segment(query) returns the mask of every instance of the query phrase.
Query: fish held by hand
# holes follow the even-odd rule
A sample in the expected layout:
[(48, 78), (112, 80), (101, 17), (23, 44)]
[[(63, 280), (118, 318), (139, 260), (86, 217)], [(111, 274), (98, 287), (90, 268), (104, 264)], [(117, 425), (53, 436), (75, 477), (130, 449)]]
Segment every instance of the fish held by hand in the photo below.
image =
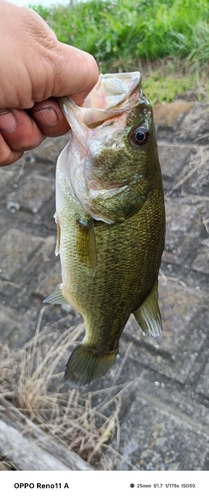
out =
[(161, 318), (158, 302), (158, 274), (164, 245), (165, 229), (165, 216), (163, 190), (155, 133), (152, 108), (142, 92), (139, 72), (101, 75), (97, 84), (80, 107), (68, 98), (61, 98), (60, 102), (71, 129), (69, 142), (58, 158), (56, 173), (56, 205), (57, 241), (56, 254), (60, 254), (63, 281), (57, 290), (44, 302), (55, 303), (69, 302), (84, 317), (86, 332), (83, 341), (72, 352), (66, 367), (65, 378), (73, 386), (82, 386), (105, 374), (115, 361), (118, 352), (119, 340), (129, 316), (132, 312), (143, 331), (148, 335), (156, 337), (161, 334)]

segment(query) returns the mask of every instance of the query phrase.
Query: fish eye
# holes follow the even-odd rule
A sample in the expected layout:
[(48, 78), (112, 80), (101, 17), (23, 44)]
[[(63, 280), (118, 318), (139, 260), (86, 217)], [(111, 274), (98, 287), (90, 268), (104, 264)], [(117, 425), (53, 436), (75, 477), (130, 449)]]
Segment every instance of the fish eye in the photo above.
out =
[(132, 131), (130, 138), (131, 141), (134, 146), (142, 147), (143, 146), (146, 144), (149, 137), (149, 133), (148, 129), (144, 126), (139, 126), (141, 127), (137, 127), (134, 131)]

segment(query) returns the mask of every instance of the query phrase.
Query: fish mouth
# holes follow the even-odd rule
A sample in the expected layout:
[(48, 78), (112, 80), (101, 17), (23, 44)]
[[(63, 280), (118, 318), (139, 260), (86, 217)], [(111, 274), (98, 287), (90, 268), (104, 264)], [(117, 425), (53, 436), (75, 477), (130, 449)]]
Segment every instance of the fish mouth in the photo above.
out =
[(87, 108), (93, 108), (97, 110), (97, 111), (101, 110), (110, 111), (117, 107), (121, 106), (139, 87), (141, 81), (141, 77), (139, 72), (135, 72), (131, 73), (109, 74), (101, 74), (97, 83), (85, 100), (83, 106)]
[(98, 82), (86, 98), (82, 106), (78, 106), (68, 97), (58, 98), (64, 113), (72, 129), (75, 127), (75, 117), (79, 123), (80, 128), (83, 125), (89, 128), (94, 128), (100, 125), (106, 121), (127, 112), (130, 113), (140, 100), (144, 102), (144, 97), (140, 88), (141, 78), (140, 72), (136, 71), (131, 73), (109, 74), (100, 74)]

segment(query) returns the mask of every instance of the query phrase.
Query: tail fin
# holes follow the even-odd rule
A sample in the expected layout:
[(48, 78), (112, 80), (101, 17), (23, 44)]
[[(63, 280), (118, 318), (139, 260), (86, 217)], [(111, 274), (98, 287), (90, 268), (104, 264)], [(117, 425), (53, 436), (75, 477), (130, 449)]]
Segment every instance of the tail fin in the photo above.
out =
[(93, 346), (88, 346), (84, 344), (80, 344), (75, 348), (70, 357), (67, 364), (65, 374), (65, 380), (73, 387), (77, 387), (85, 385), (90, 383), (91, 381), (104, 375), (108, 370), (114, 363), (118, 352), (117, 350), (107, 353), (103, 353), (99, 351)]

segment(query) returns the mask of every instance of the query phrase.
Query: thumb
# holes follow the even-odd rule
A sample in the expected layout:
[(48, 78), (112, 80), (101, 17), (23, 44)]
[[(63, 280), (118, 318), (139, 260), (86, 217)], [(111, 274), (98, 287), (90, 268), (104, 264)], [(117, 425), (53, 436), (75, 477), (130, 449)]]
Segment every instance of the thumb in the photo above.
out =
[(52, 53), (52, 61), (54, 65), (54, 86), (52, 94), (55, 97), (70, 96), (75, 101), (77, 105), (81, 105), (85, 98), (95, 85), (98, 79), (99, 73), (97, 64), (94, 58), (90, 54), (71, 46), (58, 42), (57, 43), (57, 51)]

